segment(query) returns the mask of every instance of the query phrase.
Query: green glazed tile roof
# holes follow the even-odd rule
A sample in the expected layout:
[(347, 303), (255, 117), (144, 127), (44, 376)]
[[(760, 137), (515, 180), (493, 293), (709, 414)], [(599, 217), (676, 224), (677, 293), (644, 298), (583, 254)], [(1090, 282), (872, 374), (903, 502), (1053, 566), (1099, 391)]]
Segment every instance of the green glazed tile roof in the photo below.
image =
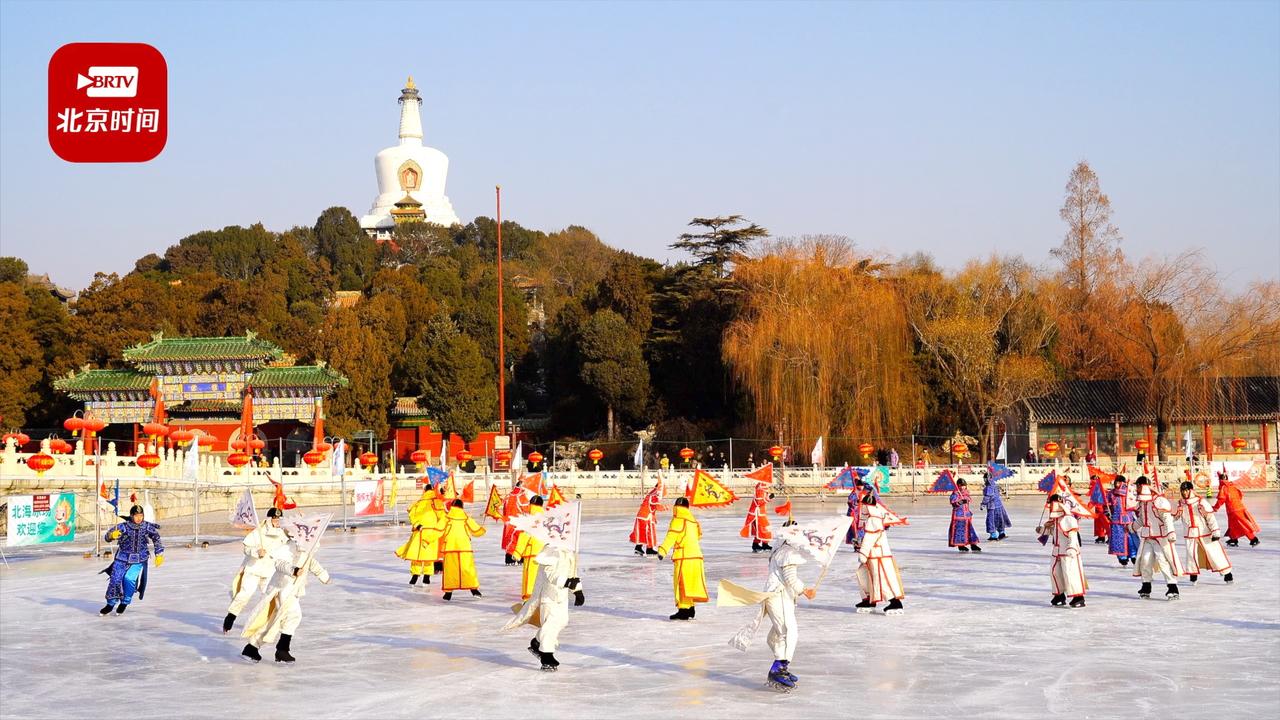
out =
[(348, 382), (346, 377), (323, 365), (305, 365), (307, 366), (269, 367), (256, 371), (250, 378), (249, 385), (253, 387), (322, 387), (347, 386)]
[(280, 347), (266, 340), (258, 339), (254, 333), (248, 333), (242, 337), (200, 337), (166, 338), (161, 334), (156, 334), (152, 341), (134, 346), (123, 351), (124, 359), (131, 362), (144, 362), (231, 359), (254, 359), (271, 360), (280, 358), (283, 353)]
[(94, 369), (83, 370), (76, 374), (55, 380), (55, 387), (59, 390), (68, 393), (98, 391), (149, 390), (153, 376), (132, 370)]

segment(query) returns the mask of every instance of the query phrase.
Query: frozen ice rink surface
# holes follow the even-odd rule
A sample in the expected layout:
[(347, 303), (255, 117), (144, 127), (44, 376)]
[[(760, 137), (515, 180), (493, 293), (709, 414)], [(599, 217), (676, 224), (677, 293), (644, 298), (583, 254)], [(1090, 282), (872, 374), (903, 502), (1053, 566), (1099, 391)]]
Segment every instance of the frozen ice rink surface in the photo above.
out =
[[(499, 525), (475, 542), (484, 598), (459, 597), (446, 604), (436, 587), (409, 589), (406, 565), (391, 554), (408, 533), (403, 528), (367, 527), (353, 534), (327, 533), (319, 557), (332, 574), (332, 585), (311, 583), (293, 645), (294, 666), (240, 659), (242, 621), (228, 637), (220, 633), (230, 579), (241, 561), (238, 542), (192, 551), (174, 543), (162, 568), (152, 571), (148, 595), (122, 616), (101, 617), (104, 561), (51, 553), (15, 560), (0, 576), (0, 713), (4, 718), (157, 717), (173, 718), (674, 717), (947, 717), (951, 718), (1272, 717), (1280, 698), (1280, 495), (1255, 491), (1246, 498), (1263, 529), (1261, 546), (1229, 549), (1238, 581), (1231, 587), (1210, 573), (1195, 588), (1183, 581), (1181, 601), (1137, 599), (1138, 581), (1086, 537), (1087, 609), (1050, 608), (1047, 552), (1034, 538), (1040, 499), (1019, 497), (1008, 504), (1015, 525), (1008, 541), (985, 544), (981, 555), (963, 555), (945, 546), (946, 498), (884, 499), (912, 523), (890, 532), (907, 591), (905, 616), (856, 615), (851, 551), (842, 549), (814, 602), (801, 601), (799, 648), (791, 669), (801, 678), (797, 692), (782, 696), (764, 688), (764, 675), (772, 660), (762, 630), (747, 654), (725, 644), (752, 611), (703, 605), (692, 623), (672, 623), (671, 564), (634, 556), (627, 538), (636, 501), (589, 501), (581, 562), (587, 606), (572, 609), (555, 673), (542, 673), (527, 650), (531, 629), (499, 633), (518, 595), (519, 569), (502, 566)], [(743, 502), (730, 509), (701, 511), (709, 586), (724, 577), (757, 587), (764, 579), (767, 557), (753, 554), (738, 534), (746, 508)], [(801, 518), (843, 511), (842, 497), (824, 505), (798, 503)], [(811, 584), (818, 569), (808, 564), (800, 573)]]

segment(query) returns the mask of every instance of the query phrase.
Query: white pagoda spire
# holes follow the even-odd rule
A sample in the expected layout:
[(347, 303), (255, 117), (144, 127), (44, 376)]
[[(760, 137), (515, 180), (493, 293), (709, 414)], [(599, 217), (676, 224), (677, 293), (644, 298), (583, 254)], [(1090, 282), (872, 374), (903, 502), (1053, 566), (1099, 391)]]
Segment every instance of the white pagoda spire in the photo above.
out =
[(422, 102), (412, 77), (410, 75), (399, 99), (401, 110), (399, 133), (400, 145), (422, 145), (423, 135), (420, 108)]

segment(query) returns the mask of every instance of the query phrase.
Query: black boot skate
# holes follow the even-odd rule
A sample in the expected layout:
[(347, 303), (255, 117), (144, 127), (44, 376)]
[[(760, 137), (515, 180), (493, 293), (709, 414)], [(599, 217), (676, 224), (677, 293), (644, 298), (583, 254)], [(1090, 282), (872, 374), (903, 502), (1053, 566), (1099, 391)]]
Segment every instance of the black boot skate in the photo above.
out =
[(117, 615), (123, 614), (126, 610), (128, 605), (123, 603), (117, 605), (115, 611)]
[(224, 619), (222, 627), (223, 634), (227, 634), (232, 628), (237, 617), (234, 613), (228, 613)]
[(980, 547), (977, 543), (974, 543), (969, 546), (971, 551), (974, 552), (982, 552), (981, 548)]
[(541, 664), (541, 670), (545, 672), (555, 672), (558, 668), (560, 664), (556, 659), (552, 653), (539, 653), (539, 657)]
[(1067, 601), (1064, 593), (1054, 594), (1051, 600), (1051, 605), (1057, 607), (1065, 606)]
[(242, 650), (241, 655), (255, 662), (259, 662), (262, 659), (257, 647), (256, 647), (251, 644), (246, 644)]
[(902, 615), (904, 612), (904, 608), (900, 598), (895, 598), (890, 600), (884, 611), (886, 615)]
[(1198, 574), (1193, 574), (1189, 576), (1190, 582), (1194, 585), (1198, 580)]
[(286, 634), (281, 634), (277, 644), (274, 656), (276, 662), (283, 662), (290, 663), (295, 662), (295, 658), (289, 653), (292, 635)]
[(1260, 545), (1260, 541), (1259, 539), (1255, 537), (1250, 540), (1249, 545), (1251, 547), (1256, 547), (1259, 543)]
[(1179, 591), (1177, 585), (1172, 583), (1167, 585), (1166, 598), (1168, 600), (1176, 600), (1180, 598)]
[(762, 548), (759, 542), (753, 541), (751, 548), (753, 553), (757, 553), (761, 552)]
[(1151, 593), (1152, 589), (1152, 584), (1149, 582), (1143, 582), (1138, 592), (1140, 598), (1150, 598)]
[(873, 612), (875, 608), (875, 603), (870, 602), (869, 597), (864, 597), (861, 601), (854, 606), (856, 613), (864, 614)]
[(647, 556), (657, 556), (657, 551), (651, 547), (646, 549), (644, 554)]
[(1072, 599), (1068, 605), (1072, 608), (1080, 608), (1085, 607), (1085, 600), (1083, 595), (1077, 596)]
[(773, 548), (771, 546), (766, 540), (761, 543), (761, 551), (772, 551)]
[(416, 574), (412, 574), (408, 584), (411, 586), (415, 586), (420, 576)]
[(114, 608), (114, 605), (110, 604), (107, 604), (99, 611), (101, 615), (105, 616), (110, 614)]
[(668, 618), (671, 620), (692, 620), (691, 608), (678, 608), (676, 612)]
[(645, 553), (642, 545), (636, 544), (634, 548), (635, 554), (643, 556)]
[(472, 596), (477, 597), (482, 597), (482, 595), (479, 589), (471, 589), (470, 592)]
[(1223, 579), (1225, 583), (1230, 584), (1234, 582), (1233, 573), (1229, 572), (1224, 575)]
[(448, 601), (452, 600), (452, 591), (448, 591), (443, 593), (443, 600)]
[(1119, 557), (1118, 560), (1120, 565), (1123, 566), (1127, 566), (1128, 564), (1128, 558), (1124, 557)]
[(504, 563), (508, 566), (512, 566), (518, 564), (518, 562), (511, 553), (507, 553), (504, 557)]
[(967, 546), (963, 545), (959, 545), (958, 547), (957, 545), (957, 550), (962, 553), (967, 553), (969, 552), (969, 548)]

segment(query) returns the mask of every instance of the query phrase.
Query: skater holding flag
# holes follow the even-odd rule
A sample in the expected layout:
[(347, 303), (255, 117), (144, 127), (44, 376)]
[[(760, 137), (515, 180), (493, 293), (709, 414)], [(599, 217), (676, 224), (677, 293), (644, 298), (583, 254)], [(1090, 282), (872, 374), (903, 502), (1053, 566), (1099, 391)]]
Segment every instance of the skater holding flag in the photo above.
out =
[(444, 600), (448, 601), (452, 599), (452, 593), (456, 590), (469, 590), (474, 597), (481, 597), (471, 538), (484, 535), (487, 530), (464, 512), (462, 500), (453, 500), (445, 517), (442, 548), (443, 571), (442, 586)]
[(415, 586), (420, 576), (425, 586), (430, 584), (431, 575), (441, 571), (440, 550), (440, 540), (444, 527), (444, 519), (436, 489), (429, 483), (425, 483), (421, 498), (408, 508), (408, 516), (412, 529), (410, 538), (394, 552), (397, 557), (410, 562), (410, 586)]
[(231, 524), (236, 527), (249, 527), (254, 529), (242, 540), (244, 559), (241, 567), (233, 579), (230, 592), (232, 599), (223, 622), (223, 634), (229, 633), (237, 618), (260, 589), (265, 591), (276, 570), (276, 554), (288, 544), (289, 539), (281, 524), (282, 510), (275, 506), (267, 510), (267, 519), (259, 523), (251, 492), (247, 487), (232, 514)]
[(1149, 598), (1152, 590), (1152, 582), (1155, 572), (1159, 571), (1167, 584), (1166, 600), (1175, 600), (1179, 598), (1177, 579), (1185, 573), (1176, 546), (1176, 529), (1171, 504), (1167, 499), (1153, 490), (1149, 479), (1143, 476), (1136, 481), (1137, 507), (1133, 523), (1141, 540), (1134, 575), (1143, 579), (1139, 594), (1143, 598)]
[(1068, 604), (1068, 596), (1072, 608), (1084, 607), (1087, 584), (1082, 565), (1079, 532), (1079, 524), (1074, 507), (1065, 502), (1061, 494), (1055, 493), (1048, 498), (1046, 509), (1048, 519), (1041, 529), (1040, 541), (1047, 544), (1052, 537), (1052, 549), (1051, 580), (1053, 591), (1051, 606), (1060, 607)]
[(516, 616), (503, 627), (504, 632), (528, 624), (539, 628), (536, 634), (527, 648), (539, 661), (543, 671), (555, 671), (561, 663), (553, 656), (559, 645), (559, 635), (568, 623), (569, 595), (573, 594), (575, 607), (585, 604), (585, 596), (577, 570), (577, 551), (580, 538), (581, 503), (576, 501), (561, 504), (542, 513), (518, 516), (513, 520), (524, 536), (542, 545), (535, 558), (537, 577), (530, 596), (515, 608)]
[(766, 463), (766, 465), (744, 476), (755, 481), (754, 496), (748, 510), (744, 525), (740, 532), (741, 537), (752, 539), (752, 552), (756, 553), (773, 550), (768, 541), (774, 538), (769, 528), (768, 511), (768, 501), (775, 496), (768, 490), (773, 482), (773, 463)]
[(657, 513), (666, 509), (661, 503), (661, 479), (655, 485), (645, 496), (640, 507), (637, 511), (629, 539), (634, 545), (635, 554), (643, 556), (656, 556), (657, 552), (653, 549), (657, 545), (656, 528)]
[(701, 526), (692, 513), (691, 507), (716, 507), (730, 504), (737, 499), (733, 492), (725, 487), (701, 469), (695, 471), (694, 479), (688, 491), (688, 497), (678, 498), (675, 502), (671, 521), (664, 539), (657, 550), (659, 561), (670, 555), (674, 563), (673, 584), (677, 612), (670, 616), (670, 620), (693, 620), (696, 614), (695, 604), (709, 601), (705, 578), (704, 560), (700, 545), (701, 535)]
[[(771, 624), (767, 640), (775, 659), (767, 674), (768, 686), (787, 693), (795, 687), (798, 679), (789, 669), (798, 643), (797, 601), (802, 596), (811, 600), (816, 596), (817, 588), (841, 543), (841, 536), (849, 522), (844, 516), (785, 526), (779, 533), (780, 544), (770, 554), (769, 573), (763, 592), (755, 592), (724, 579), (718, 585), (717, 606), (737, 606), (760, 605), (757, 615), (729, 640), (731, 646), (746, 651), (766, 616)], [(799, 578), (796, 568), (807, 561), (807, 557), (816, 560), (823, 568), (818, 580), (813, 587), (807, 587)]]
[(106, 604), (100, 611), (100, 615), (108, 615), (114, 607), (116, 614), (123, 614), (136, 591), (139, 599), (143, 599), (147, 583), (147, 568), (150, 557), (148, 541), (155, 554), (155, 563), (158, 568), (163, 564), (164, 547), (160, 537), (158, 524), (145, 521), (143, 507), (133, 504), (128, 515), (120, 517), (127, 522), (119, 523), (105, 534), (106, 542), (119, 541), (113, 563), (98, 574), (109, 574), (109, 581), (106, 593)]
[(1177, 509), (1178, 515), (1185, 527), (1187, 570), (1193, 585), (1197, 582), (1200, 571), (1206, 569), (1222, 574), (1226, 583), (1233, 583), (1232, 566), (1220, 541), (1220, 528), (1212, 506), (1207, 499), (1196, 496), (1193, 483), (1187, 480), (1180, 485), (1181, 499)]
[(310, 575), (315, 575), (324, 584), (330, 584), (329, 574), (315, 559), (319, 541), (327, 528), (332, 513), (299, 520), (290, 519), (283, 521), (289, 524), (291, 540), (288, 544), (277, 548), (274, 556), (276, 568), (269, 585), (269, 593), (242, 634), (248, 641), (240, 654), (256, 662), (262, 660), (258, 649), (265, 643), (276, 643), (274, 658), (278, 662), (294, 663), (295, 659), (290, 653), (292, 638), (302, 619), (300, 600), (306, 593), (306, 586)]
[(904, 611), (902, 600), (905, 596), (899, 570), (889, 544), (886, 531), (888, 527), (907, 524), (905, 520), (880, 504), (876, 494), (868, 493), (862, 499), (859, 515), (862, 534), (856, 545), (858, 564), (855, 574), (863, 595), (862, 600), (854, 606), (857, 613), (872, 613), (879, 602), (889, 601), (884, 611), (886, 615), (901, 615)]

